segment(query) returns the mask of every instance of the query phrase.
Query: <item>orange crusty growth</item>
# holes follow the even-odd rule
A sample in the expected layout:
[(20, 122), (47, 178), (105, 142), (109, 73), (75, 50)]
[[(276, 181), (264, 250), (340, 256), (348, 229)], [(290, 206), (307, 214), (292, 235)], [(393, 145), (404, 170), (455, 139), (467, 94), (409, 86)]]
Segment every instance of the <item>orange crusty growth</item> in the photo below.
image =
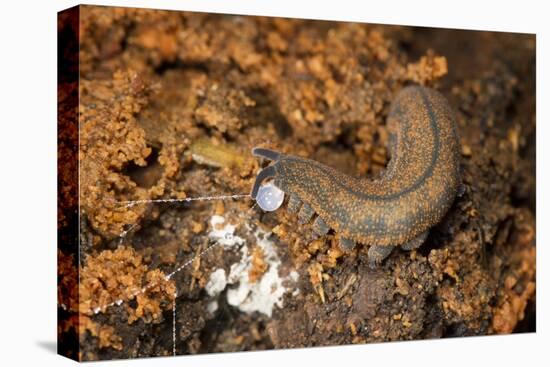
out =
[[(95, 256), (88, 256), (86, 263), (81, 272), (80, 297), (80, 313), (92, 316), (96, 310), (104, 311), (110, 304), (119, 300), (125, 302), (135, 298), (137, 305), (135, 309), (124, 303), (129, 314), (128, 319), (129, 324), (141, 317), (146, 322), (153, 322), (161, 317), (163, 304), (171, 305), (176, 287), (173, 282), (165, 279), (165, 275), (159, 269), (149, 270), (142, 257), (130, 247), (119, 246), (115, 251), (105, 250)], [(147, 284), (147, 291), (142, 291)]]

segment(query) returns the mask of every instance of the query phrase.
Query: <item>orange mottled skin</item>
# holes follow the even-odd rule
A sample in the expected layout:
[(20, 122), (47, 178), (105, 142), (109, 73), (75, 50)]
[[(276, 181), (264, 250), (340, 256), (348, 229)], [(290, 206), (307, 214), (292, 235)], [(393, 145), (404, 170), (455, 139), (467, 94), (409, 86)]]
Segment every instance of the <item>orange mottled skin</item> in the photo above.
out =
[(299, 157), (272, 152), (274, 163), (269, 170), (269, 174), (259, 175), (258, 181), (273, 176), (275, 185), (288, 194), (295, 195), (304, 203), (308, 204), (322, 219), (342, 237), (364, 244), (382, 246), (402, 245), (416, 238), (441, 220), (453, 202), (460, 183), (458, 141), (453, 113), (445, 98), (440, 93), (428, 88), (415, 86), (404, 88), (392, 102), (387, 122), (390, 133), (390, 148), (391, 158), (386, 171), (376, 180), (352, 177), (315, 161)]

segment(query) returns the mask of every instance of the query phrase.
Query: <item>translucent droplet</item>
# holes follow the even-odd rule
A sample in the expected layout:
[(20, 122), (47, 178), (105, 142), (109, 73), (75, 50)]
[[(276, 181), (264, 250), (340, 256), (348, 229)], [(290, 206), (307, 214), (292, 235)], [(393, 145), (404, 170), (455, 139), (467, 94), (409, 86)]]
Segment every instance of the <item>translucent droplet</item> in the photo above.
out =
[(256, 201), (260, 208), (268, 212), (277, 210), (282, 204), (284, 199), (284, 192), (277, 187), (271, 182), (269, 182), (259, 187), (258, 193), (256, 197)]

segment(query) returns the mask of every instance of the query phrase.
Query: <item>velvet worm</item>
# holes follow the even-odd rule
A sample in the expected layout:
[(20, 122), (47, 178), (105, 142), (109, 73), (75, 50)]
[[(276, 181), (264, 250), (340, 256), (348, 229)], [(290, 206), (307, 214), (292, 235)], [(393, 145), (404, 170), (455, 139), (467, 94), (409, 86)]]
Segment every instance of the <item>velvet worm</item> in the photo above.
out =
[(391, 157), (386, 170), (381, 176), (373, 180), (349, 176), (319, 162), (262, 148), (254, 148), (252, 152), (255, 156), (265, 158), (274, 162), (259, 172), (250, 196), (256, 200), (260, 186), (267, 179), (272, 178), (274, 185), (291, 197), (288, 201), (288, 211), (297, 212), (301, 223), (307, 223), (313, 219), (313, 231), (320, 236), (325, 235), (331, 228), (338, 234), (342, 250), (349, 251), (358, 243), (370, 246), (368, 254), (371, 266), (375, 266), (388, 256), (396, 245), (408, 250), (420, 247), (426, 238), (429, 229), (440, 221), (452, 204), (460, 184), (459, 144), (453, 112), (445, 98), (435, 90), (426, 87), (415, 86), (402, 89), (392, 102), (387, 120), (389, 135), (389, 149)]

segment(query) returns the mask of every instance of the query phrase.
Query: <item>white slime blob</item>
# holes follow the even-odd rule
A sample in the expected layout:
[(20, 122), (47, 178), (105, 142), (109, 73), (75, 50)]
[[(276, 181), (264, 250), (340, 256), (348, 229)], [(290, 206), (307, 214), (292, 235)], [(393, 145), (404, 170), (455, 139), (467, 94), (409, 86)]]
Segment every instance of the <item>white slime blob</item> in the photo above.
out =
[(271, 182), (261, 185), (259, 189), (256, 197), (256, 201), (260, 208), (268, 212), (277, 210), (282, 204), (284, 199), (284, 192), (277, 187)]

